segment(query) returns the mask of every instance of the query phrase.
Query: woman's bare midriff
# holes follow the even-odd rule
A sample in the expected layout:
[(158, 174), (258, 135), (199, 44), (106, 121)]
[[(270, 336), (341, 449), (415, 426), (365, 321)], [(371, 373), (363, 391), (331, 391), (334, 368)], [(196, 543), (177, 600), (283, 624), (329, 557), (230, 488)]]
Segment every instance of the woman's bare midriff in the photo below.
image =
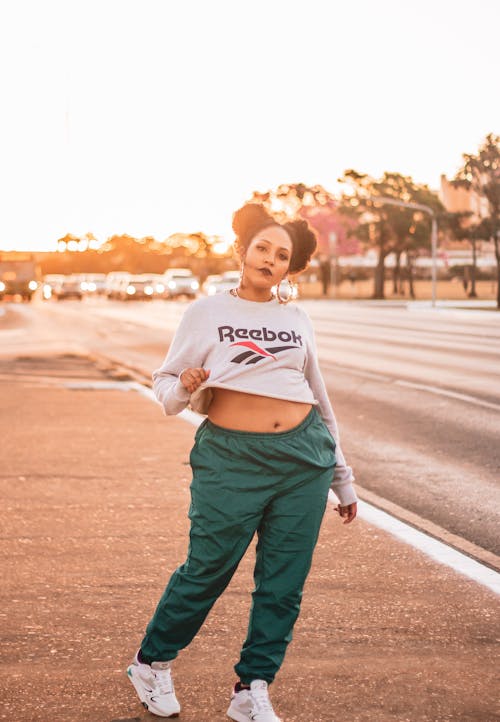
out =
[(300, 424), (311, 410), (312, 404), (290, 401), (212, 387), (213, 398), (208, 411), (208, 417), (213, 423), (226, 428), (242, 431), (276, 433), (288, 430)]

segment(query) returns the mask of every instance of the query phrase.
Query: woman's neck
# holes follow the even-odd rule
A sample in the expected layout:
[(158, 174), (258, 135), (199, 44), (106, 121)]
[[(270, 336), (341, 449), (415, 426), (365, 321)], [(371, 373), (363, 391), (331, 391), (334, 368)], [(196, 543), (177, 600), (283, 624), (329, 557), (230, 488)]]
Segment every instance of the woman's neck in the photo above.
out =
[(237, 296), (245, 300), (260, 302), (266, 302), (272, 300), (274, 297), (270, 288), (257, 288), (245, 283), (244, 285), (240, 284), (236, 290)]

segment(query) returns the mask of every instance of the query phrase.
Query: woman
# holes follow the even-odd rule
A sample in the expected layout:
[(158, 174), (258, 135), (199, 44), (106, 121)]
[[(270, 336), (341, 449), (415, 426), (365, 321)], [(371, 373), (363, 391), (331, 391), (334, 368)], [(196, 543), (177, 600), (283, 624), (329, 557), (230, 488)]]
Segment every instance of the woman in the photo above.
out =
[(194, 301), (186, 310), (162, 367), (153, 373), (153, 389), (166, 414), (177, 414), (188, 404), (208, 416), (197, 429), (190, 458), (193, 474), (189, 515), (191, 524), (187, 561), (174, 572), (150, 622), (140, 648), (127, 672), (143, 704), (155, 715), (174, 718), (180, 711), (171, 676), (171, 661), (193, 639), (213, 605), (227, 585), (257, 531), (255, 585), (247, 635), (235, 670), (238, 678), (231, 695), (228, 717), (237, 722), (279, 722), (269, 699), (268, 687), (281, 665), (299, 611), (302, 591), (309, 570), (330, 486), (341, 501), (336, 509), (348, 524), (355, 518), (357, 509), (352, 470), (346, 464), (340, 449), (337, 426), (318, 365), (312, 325), (306, 313), (293, 303), (289, 304), (271, 291), (292, 273), (305, 269), (316, 246), (316, 239), (304, 220), (279, 224), (261, 205), (249, 203), (234, 214), (233, 221), (242, 268), (240, 285), (234, 290)]

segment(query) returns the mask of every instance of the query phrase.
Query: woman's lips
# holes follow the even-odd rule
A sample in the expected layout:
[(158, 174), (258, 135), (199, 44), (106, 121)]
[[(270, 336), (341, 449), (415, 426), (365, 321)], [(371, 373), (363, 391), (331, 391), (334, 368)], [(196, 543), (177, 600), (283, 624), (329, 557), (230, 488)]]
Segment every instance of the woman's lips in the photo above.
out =
[(266, 268), (263, 268), (259, 269), (263, 274), (268, 276), (272, 276), (272, 272), (268, 269)]

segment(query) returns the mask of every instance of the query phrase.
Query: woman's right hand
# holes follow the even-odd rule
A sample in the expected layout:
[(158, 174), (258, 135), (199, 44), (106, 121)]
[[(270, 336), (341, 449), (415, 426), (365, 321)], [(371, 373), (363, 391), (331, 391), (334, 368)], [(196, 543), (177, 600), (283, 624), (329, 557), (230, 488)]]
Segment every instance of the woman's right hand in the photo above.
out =
[(208, 377), (211, 371), (200, 368), (188, 368), (183, 371), (180, 376), (180, 380), (183, 386), (192, 394)]

